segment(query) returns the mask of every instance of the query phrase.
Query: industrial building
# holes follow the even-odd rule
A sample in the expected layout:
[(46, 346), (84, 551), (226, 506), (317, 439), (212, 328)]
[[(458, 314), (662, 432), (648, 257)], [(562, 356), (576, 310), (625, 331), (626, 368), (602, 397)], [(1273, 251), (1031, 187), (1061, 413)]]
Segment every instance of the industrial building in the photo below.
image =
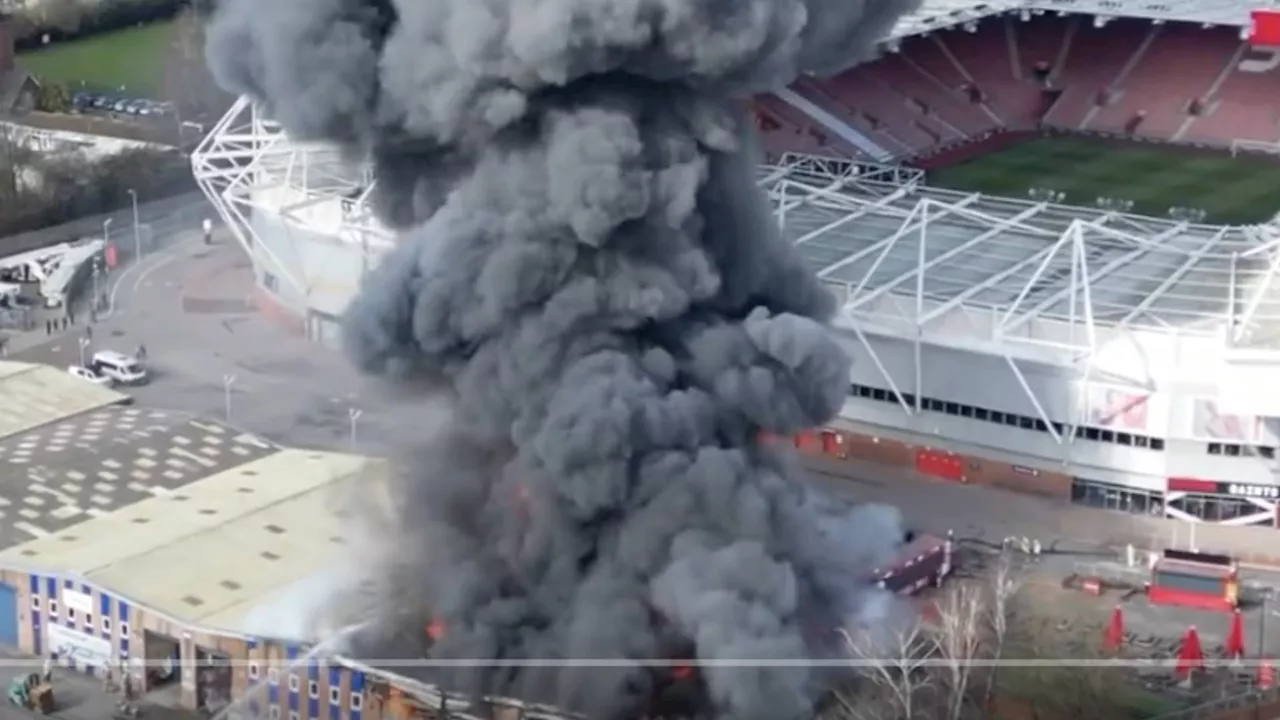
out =
[[(986, 482), (1108, 509), (1202, 523), (1277, 526), (1280, 503), (1276, 450), (1280, 443), (1280, 391), (1272, 380), (1279, 357), (1273, 330), (1280, 318), (1280, 297), (1275, 288), (1280, 231), (1276, 223), (1236, 227), (1136, 215), (1119, 208), (1067, 206), (1053, 199), (1015, 199), (931, 188), (924, 171), (896, 163), (898, 155), (862, 153), (854, 142), (838, 160), (831, 145), (775, 153), (760, 174), (784, 233), (842, 302), (836, 325), (855, 361), (848, 402), (836, 427), (851, 447), (871, 447), (870, 458), (956, 481)], [(372, 185), (365, 169), (345, 164), (328, 148), (295, 144), (243, 98), (220, 123), (193, 157), (196, 176), (255, 264), (258, 308), (320, 343), (336, 343), (337, 319), (364, 276), (393, 243), (393, 235), (373, 218), (365, 201)], [(989, 15), (1024, 21), (1054, 10), (1031, 3), (981, 5), (952, 0), (932, 3), (900, 24), (887, 44), (886, 64), (911, 37), (931, 33), (957, 45)], [(859, 130), (790, 91), (762, 100), (762, 106), (783, 105), (825, 129)], [(1081, 2), (1060, 13), (1123, 15), (1126, 5)], [(1249, 7), (1244, 2), (1226, 9), (1213, 22), (1243, 30)], [(1173, 21), (1197, 8), (1177, 3), (1148, 20)], [(1132, 13), (1144, 17), (1157, 10), (1145, 5)], [(1019, 130), (1010, 124), (976, 134)], [(988, 477), (973, 467), (1000, 466)]]
[[(42, 365), (0, 361), (0, 462), (6, 467), (0, 485), (0, 642), (93, 674), (127, 668), (138, 689), (182, 707), (210, 712), (237, 701), (264, 717), (313, 720), (398, 718), (444, 704), (463, 712), (469, 703), (416, 683), (409, 700), (402, 684), (358, 661), (313, 653), (326, 628), (301, 624), (339, 582), (353, 492), (374, 497), (385, 462), (354, 455), (283, 448), (213, 420), (132, 404), (127, 396)], [(519, 702), (498, 700), (513, 720), (525, 716)]]

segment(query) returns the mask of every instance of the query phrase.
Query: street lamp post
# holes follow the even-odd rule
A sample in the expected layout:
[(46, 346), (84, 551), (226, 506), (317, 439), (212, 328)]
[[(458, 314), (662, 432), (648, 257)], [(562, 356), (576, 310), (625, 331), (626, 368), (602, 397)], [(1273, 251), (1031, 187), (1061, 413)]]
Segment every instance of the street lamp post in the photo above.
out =
[(92, 261), (92, 298), (91, 317), (103, 307), (100, 288), (100, 280), (102, 264), (102, 259), (100, 255), (95, 255)]
[(110, 238), (110, 227), (114, 218), (109, 217), (104, 220), (102, 224), (104, 245), (109, 242)]
[(135, 245), (135, 262), (139, 262), (142, 257), (138, 201), (137, 192), (131, 188), (127, 191), (131, 198), (133, 223), (133, 230)]
[(87, 367), (87, 350), (91, 342), (88, 337), (81, 337), (79, 340), (79, 358), (81, 367)]
[(232, 415), (232, 398), (231, 400), (232, 387), (236, 379), (235, 374), (228, 374), (223, 377), (225, 409), (225, 418), (227, 423), (230, 424)]
[(350, 435), (350, 442), (351, 448), (354, 452), (358, 447), (357, 430), (358, 422), (363, 413), (358, 409), (353, 407), (349, 409)]

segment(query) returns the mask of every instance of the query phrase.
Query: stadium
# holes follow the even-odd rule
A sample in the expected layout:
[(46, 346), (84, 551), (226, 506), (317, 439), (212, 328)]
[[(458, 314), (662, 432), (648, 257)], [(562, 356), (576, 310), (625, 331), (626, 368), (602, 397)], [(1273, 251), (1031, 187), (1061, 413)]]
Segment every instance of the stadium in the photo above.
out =
[[(856, 362), (848, 402), (838, 423), (796, 443), (824, 455), (896, 465), (957, 482), (984, 483), (1110, 509), (1207, 523), (1277, 526), (1276, 453), (1280, 395), (1268, 381), (1279, 359), (1280, 296), (1272, 286), (1280, 260), (1280, 162), (1280, 49), (1263, 46), (1269, 16), (1247, 2), (932, 1), (896, 26), (879, 58), (832, 79), (809, 78), (754, 105), (768, 163), (759, 171), (781, 227), (842, 302), (838, 325)], [(332, 344), (345, 303), (394, 238), (365, 207), (371, 179), (326, 148), (297, 145), (242, 98), (193, 156), (196, 177), (255, 262), (258, 308), (318, 342)]]

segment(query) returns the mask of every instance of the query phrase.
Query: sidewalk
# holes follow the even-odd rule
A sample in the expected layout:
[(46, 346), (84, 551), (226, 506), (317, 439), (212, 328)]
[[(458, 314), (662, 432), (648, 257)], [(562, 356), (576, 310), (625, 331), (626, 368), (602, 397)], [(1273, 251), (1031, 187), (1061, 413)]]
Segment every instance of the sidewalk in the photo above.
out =
[[(68, 720), (111, 720), (120, 696), (104, 693), (101, 679), (70, 669), (54, 668), (52, 682), (55, 710), (50, 717)], [(28, 720), (40, 715), (9, 704), (7, 697), (8, 686), (14, 677), (33, 672), (41, 672), (43, 660), (11, 647), (0, 646), (0, 664), (5, 672), (0, 677), (7, 698), (0, 700), (0, 719)], [(196, 720), (200, 717), (197, 713), (153, 703), (144, 698), (136, 703), (139, 709), (138, 720)]]

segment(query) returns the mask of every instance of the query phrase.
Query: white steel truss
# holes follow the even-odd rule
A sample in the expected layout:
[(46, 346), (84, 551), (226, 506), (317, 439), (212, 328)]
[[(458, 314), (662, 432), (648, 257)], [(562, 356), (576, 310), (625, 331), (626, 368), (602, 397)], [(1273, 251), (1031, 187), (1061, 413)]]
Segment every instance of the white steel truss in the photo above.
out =
[(288, 284), (305, 296), (309, 285), (301, 269), (278, 254), (277, 247), (289, 238), (274, 238), (277, 242), (261, 242), (252, 220), (255, 213), (263, 213), (285, 220), (290, 226), (349, 242), (363, 249), (367, 267), (376, 263), (376, 257), (390, 247), (394, 236), (369, 213), (367, 199), (373, 184), (366, 171), (352, 168), (332, 148), (292, 144), (277, 124), (260, 115), (248, 98), (240, 98), (191, 155), (194, 175), (204, 194), (212, 201), (221, 218), (248, 253), (259, 252), (270, 258)]

